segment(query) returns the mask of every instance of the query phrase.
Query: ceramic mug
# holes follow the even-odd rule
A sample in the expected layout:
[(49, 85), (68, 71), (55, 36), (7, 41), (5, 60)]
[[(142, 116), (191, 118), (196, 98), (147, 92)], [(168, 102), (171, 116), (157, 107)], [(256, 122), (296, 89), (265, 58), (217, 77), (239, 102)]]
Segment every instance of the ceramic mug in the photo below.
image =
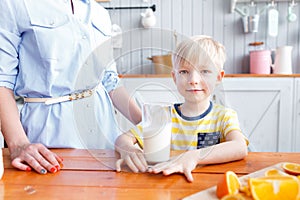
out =
[(253, 74), (270, 74), (271, 70), (272, 61), (271, 56), (271, 51), (269, 50), (256, 50), (250, 52), (250, 73)]

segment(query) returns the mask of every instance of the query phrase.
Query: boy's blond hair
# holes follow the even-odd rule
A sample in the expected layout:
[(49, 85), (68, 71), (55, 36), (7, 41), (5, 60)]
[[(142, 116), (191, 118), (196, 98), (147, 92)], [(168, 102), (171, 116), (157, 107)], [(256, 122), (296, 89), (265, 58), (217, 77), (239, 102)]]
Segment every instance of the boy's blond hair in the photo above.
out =
[(191, 37), (188, 39), (181, 42), (177, 47), (172, 57), (173, 67), (175, 69), (183, 63), (187, 62), (194, 66), (198, 66), (200, 65), (205, 66), (213, 66), (222, 71), (226, 58), (225, 49), (223, 45), (216, 41), (211, 38), (211, 37), (203, 35), (197, 35)]

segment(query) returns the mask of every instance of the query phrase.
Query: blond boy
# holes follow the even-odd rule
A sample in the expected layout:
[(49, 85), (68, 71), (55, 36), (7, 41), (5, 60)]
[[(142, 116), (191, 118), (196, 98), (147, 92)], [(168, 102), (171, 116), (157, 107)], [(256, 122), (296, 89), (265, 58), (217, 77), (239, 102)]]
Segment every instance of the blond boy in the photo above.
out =
[(143, 155), (143, 150), (136, 145), (141, 135), (131, 131), (123, 134), (117, 138), (115, 145), (116, 150), (120, 153), (121, 157), (116, 163), (116, 167), (117, 171), (121, 171), (121, 166), (124, 162), (134, 172), (140, 172), (161, 173), (168, 175), (175, 173), (183, 173), (189, 182), (193, 181), (192, 171), (197, 165), (222, 163), (242, 159), (248, 154), (247, 147), (248, 141), (241, 132), (236, 112), (233, 110), (214, 103), (210, 100), (215, 87), (220, 84), (224, 76), (224, 72), (223, 68), (226, 58), (224, 46), (207, 36), (194, 36), (180, 43), (173, 54), (173, 64), (172, 77), (179, 93), (184, 97), (184, 102), (174, 104), (172, 108), (172, 131), (171, 148), (174, 150), (188, 150), (167, 162), (160, 163), (156, 165), (149, 167)]

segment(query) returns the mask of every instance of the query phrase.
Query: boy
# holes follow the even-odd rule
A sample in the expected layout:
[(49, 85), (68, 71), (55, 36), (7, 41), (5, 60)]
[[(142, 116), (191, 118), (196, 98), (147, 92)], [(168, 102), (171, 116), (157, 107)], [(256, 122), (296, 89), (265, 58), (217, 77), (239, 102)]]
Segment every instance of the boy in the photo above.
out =
[(194, 36), (178, 45), (173, 56), (173, 64), (172, 77), (180, 94), (184, 97), (184, 103), (174, 104), (172, 108), (172, 131), (171, 148), (174, 150), (189, 150), (167, 162), (160, 163), (149, 168), (145, 159), (141, 148), (134, 145), (138, 142), (139, 135), (131, 131), (118, 137), (115, 144), (116, 150), (120, 153), (121, 157), (116, 163), (116, 170), (120, 172), (122, 163), (126, 163), (133, 172), (145, 172), (158, 173), (163, 172), (164, 176), (174, 173), (183, 173), (186, 177), (188, 181), (193, 182), (192, 171), (199, 164), (213, 164), (227, 162), (242, 159), (247, 155), (247, 147), (248, 141), (241, 132), (236, 112), (230, 109), (217, 104), (214, 104), (210, 101), (211, 95), (217, 84), (221, 83), (224, 73), (223, 67), (226, 58), (224, 46), (207, 36)]

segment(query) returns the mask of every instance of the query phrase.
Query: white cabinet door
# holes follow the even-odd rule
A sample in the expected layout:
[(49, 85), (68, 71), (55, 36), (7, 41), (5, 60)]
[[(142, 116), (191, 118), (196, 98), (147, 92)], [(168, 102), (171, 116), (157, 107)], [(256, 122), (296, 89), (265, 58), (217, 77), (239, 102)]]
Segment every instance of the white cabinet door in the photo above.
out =
[(295, 86), (294, 107), (294, 121), (293, 142), (293, 151), (296, 152), (300, 152), (300, 78), (296, 78), (295, 81)]
[(249, 147), (250, 151), (279, 152), (287, 152), (292, 150), (292, 124), (293, 78), (226, 78), (217, 90), (215, 101), (232, 108), (237, 111), (239, 117), (240, 125), (244, 134), (247, 136), (250, 142)]

